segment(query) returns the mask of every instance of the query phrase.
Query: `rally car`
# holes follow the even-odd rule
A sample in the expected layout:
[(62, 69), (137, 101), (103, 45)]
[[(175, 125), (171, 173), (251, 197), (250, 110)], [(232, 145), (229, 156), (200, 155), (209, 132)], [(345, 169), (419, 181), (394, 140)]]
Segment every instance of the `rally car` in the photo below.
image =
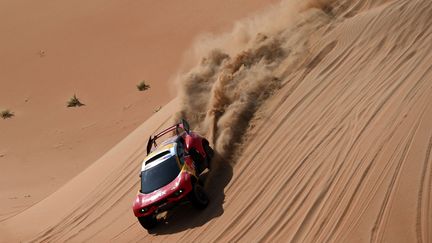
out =
[[(213, 150), (206, 139), (198, 134), (190, 130), (188, 123), (182, 119), (180, 123), (176, 124), (149, 138), (147, 146), (147, 155), (142, 163), (140, 175), (141, 181), (141, 187), (133, 204), (133, 212), (142, 226), (147, 229), (155, 227), (158, 221), (157, 214), (167, 211), (181, 202), (191, 202), (197, 209), (203, 209), (207, 207), (209, 200), (199, 177), (203, 171), (210, 168), (210, 163), (213, 156)], [(175, 134), (158, 145), (156, 140), (165, 135), (170, 133)]]

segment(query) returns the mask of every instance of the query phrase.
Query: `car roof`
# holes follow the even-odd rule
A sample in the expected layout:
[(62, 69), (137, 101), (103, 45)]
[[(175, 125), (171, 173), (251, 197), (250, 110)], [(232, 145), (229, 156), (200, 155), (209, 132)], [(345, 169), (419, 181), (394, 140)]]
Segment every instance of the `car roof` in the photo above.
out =
[(175, 155), (176, 155), (177, 145), (176, 141), (177, 137), (178, 136), (175, 136), (168, 139), (163, 142), (144, 159), (142, 163), (141, 171), (144, 171), (157, 165), (169, 158)]

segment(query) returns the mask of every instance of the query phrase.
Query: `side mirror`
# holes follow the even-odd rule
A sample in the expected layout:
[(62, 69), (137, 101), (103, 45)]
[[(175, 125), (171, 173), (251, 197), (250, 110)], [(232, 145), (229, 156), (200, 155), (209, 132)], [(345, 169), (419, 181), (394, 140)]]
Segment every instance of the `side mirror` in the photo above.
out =
[(181, 123), (183, 127), (183, 128), (186, 132), (188, 135), (190, 132), (190, 127), (188, 123), (185, 119), (181, 119)]

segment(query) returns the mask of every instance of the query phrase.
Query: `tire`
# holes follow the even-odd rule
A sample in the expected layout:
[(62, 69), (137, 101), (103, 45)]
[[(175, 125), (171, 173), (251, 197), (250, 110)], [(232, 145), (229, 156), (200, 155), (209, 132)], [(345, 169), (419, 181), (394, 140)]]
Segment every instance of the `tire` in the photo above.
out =
[(143, 228), (148, 229), (146, 230), (154, 228), (157, 224), (157, 220), (155, 216), (153, 215), (149, 215), (151, 216), (138, 217), (138, 220), (140, 224), (141, 224)]
[(208, 198), (207, 194), (202, 186), (198, 183), (194, 183), (193, 188), (193, 189), (189, 194), (189, 198), (193, 206), (198, 209), (204, 209), (208, 206), (209, 202), (209, 198)]
[(194, 162), (197, 174), (198, 175), (199, 175), (204, 171), (206, 167), (204, 158), (195, 148), (191, 148), (189, 152), (189, 153), (192, 158), (192, 159)]
[(214, 155), (214, 150), (210, 147), (208, 142), (206, 141), (204, 141), (203, 146), (204, 150), (206, 154), (206, 160), (208, 169), (211, 169), (211, 161)]

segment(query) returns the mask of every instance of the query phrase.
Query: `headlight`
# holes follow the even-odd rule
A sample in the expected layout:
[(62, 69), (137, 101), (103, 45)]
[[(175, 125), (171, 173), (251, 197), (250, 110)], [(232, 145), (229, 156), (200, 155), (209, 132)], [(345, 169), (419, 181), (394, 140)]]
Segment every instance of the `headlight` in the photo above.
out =
[(142, 213), (146, 213), (148, 210), (148, 208), (141, 208), (140, 211)]
[(176, 191), (176, 193), (175, 191), (173, 195), (176, 197), (180, 196), (183, 192), (183, 190), (181, 189), (179, 190)]

